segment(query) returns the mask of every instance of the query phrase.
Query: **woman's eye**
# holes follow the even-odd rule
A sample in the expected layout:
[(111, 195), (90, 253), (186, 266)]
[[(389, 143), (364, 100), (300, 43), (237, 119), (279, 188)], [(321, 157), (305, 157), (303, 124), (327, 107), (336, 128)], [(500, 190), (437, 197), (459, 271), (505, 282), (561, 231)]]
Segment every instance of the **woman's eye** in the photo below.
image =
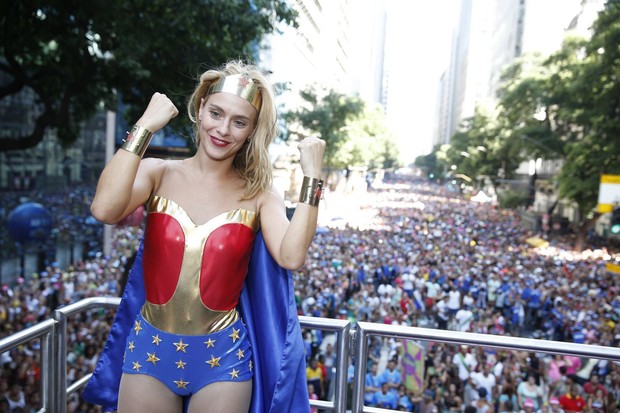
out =
[(213, 118), (218, 118), (220, 115), (220, 113), (216, 111), (212, 111), (214, 110), (210, 111), (210, 113)]
[(242, 128), (246, 126), (246, 123), (244, 121), (236, 120), (238, 121), (234, 121), (235, 126), (239, 128)]

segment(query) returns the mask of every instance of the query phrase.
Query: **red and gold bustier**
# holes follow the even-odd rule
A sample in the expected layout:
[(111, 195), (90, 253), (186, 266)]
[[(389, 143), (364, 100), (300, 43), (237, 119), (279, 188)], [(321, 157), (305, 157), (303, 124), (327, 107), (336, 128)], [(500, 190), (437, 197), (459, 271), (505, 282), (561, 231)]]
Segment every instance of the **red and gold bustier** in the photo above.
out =
[(243, 209), (236, 209), (225, 212), (200, 225), (196, 225), (181, 206), (171, 200), (155, 195), (147, 204), (148, 215), (144, 241), (143, 262), (146, 301), (142, 309), (142, 314), (146, 320), (157, 328), (171, 333), (193, 335), (211, 333), (227, 327), (238, 319), (236, 308), (246, 275), (258, 221), (255, 212)]

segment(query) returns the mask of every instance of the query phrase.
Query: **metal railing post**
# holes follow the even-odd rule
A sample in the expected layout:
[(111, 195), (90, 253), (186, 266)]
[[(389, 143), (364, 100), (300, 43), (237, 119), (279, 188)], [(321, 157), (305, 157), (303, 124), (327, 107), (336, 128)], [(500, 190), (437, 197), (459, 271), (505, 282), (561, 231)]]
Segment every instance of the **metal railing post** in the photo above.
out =
[(50, 319), (41, 322), (9, 336), (0, 339), (0, 354), (26, 343), (35, 339), (41, 338), (41, 365), (42, 385), (41, 389), (42, 397), (41, 396), (42, 407), (41, 412), (49, 411), (54, 412), (53, 407), (53, 387), (55, 382), (53, 374), (50, 370), (43, 370), (48, 366), (53, 365), (53, 360), (52, 335), (54, 331), (55, 324), (54, 320)]
[(337, 357), (337, 361), (335, 381), (334, 403), (323, 400), (311, 400), (312, 407), (317, 407), (321, 410), (335, 411), (337, 413), (346, 413), (347, 379), (347, 371), (350, 343), (350, 333), (351, 323), (347, 320), (331, 319), (303, 316), (299, 316), (300, 324), (302, 328), (318, 329), (326, 331), (332, 331), (336, 333), (336, 344), (335, 348)]
[(55, 379), (53, 366), (55, 365), (54, 340), (56, 329), (55, 322), (51, 326), (50, 333), (41, 338), (41, 386), (42, 390), (41, 401), (43, 407), (43, 411), (53, 411), (53, 397), (55, 389)]
[(66, 392), (67, 384), (67, 322), (67, 315), (60, 310), (55, 310), (53, 317), (56, 322), (56, 333), (53, 342), (53, 348), (54, 354), (52, 366), (53, 376), (56, 378), (55, 385), (52, 385), (55, 396), (55, 401), (53, 404), (53, 412), (63, 413), (67, 413), (67, 396)]
[(356, 331), (357, 347), (356, 356), (354, 362), (354, 381), (352, 399), (352, 413), (363, 412), (364, 402), (364, 392), (367, 361), (368, 347), (368, 337), (364, 329), (360, 327), (358, 322)]

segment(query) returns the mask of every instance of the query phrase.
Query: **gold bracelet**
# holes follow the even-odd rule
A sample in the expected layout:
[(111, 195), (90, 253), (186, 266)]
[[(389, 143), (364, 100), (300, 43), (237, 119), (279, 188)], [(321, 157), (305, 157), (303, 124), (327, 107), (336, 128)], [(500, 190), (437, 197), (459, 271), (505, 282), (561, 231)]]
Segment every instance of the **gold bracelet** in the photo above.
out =
[(302, 182), (301, 193), (300, 191), (299, 202), (308, 204), (314, 206), (318, 206), (321, 198), (322, 198), (324, 181), (316, 178), (311, 178), (305, 175)]
[(143, 157), (150, 142), (154, 134), (150, 131), (142, 126), (134, 125), (131, 130), (127, 133), (127, 137), (123, 141), (121, 148), (137, 155), (142, 158)]

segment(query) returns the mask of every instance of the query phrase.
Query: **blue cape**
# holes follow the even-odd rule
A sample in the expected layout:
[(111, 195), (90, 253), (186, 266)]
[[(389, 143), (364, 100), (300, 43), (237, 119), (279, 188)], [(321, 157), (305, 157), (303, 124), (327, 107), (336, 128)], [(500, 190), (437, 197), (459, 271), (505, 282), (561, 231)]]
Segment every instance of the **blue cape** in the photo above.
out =
[[(290, 272), (279, 266), (268, 252), (261, 231), (256, 237), (246, 280), (239, 302), (239, 311), (248, 331), (254, 356), (254, 377), (250, 413), (310, 412), (309, 399), (307, 390), (305, 353), (294, 295), (293, 282)], [(116, 411), (125, 343), (134, 320), (145, 300), (142, 263), (143, 244), (141, 244), (128, 278), (114, 322), (95, 369), (83, 392), (84, 399), (90, 403), (100, 405), (107, 411)]]

